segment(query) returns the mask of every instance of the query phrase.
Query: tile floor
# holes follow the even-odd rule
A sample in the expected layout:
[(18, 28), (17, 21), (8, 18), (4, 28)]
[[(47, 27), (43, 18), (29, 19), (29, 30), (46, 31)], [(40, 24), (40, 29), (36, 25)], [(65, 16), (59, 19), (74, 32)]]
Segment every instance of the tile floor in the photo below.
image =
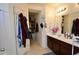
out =
[(26, 55), (42, 55), (49, 52), (53, 52), (51, 50), (47, 48), (43, 48), (35, 41), (30, 43), (32, 44), (29, 46), (31, 46), (29, 51), (28, 51)]

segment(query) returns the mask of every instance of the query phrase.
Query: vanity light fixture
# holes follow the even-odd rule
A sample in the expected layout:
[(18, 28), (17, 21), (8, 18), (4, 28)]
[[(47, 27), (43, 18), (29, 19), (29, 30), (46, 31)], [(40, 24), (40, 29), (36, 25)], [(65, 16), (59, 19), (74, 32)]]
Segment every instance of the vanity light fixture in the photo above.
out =
[(64, 11), (68, 8), (63, 8), (59, 10), (58, 9), (57, 13), (65, 12)]
[(58, 9), (56, 13), (56, 15), (63, 14), (69, 9), (66, 7), (62, 7)]

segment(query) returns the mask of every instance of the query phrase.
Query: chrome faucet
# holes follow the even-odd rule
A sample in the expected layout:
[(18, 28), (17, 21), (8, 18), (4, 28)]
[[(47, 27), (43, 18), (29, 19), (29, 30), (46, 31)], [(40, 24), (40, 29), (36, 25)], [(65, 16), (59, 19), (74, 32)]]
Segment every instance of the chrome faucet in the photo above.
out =
[(72, 34), (65, 32), (64, 35), (64, 37), (68, 39), (68, 38), (71, 39), (72, 39)]

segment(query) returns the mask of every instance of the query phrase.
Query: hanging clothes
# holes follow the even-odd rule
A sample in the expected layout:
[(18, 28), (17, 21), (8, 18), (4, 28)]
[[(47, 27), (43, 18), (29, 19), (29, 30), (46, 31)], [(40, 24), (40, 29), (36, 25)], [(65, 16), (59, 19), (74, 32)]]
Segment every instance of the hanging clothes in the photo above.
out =
[(75, 23), (76, 29), (76, 35), (78, 35), (79, 37), (79, 19), (77, 18)]
[(26, 25), (27, 29), (26, 27), (27, 37), (27, 39), (31, 39), (32, 37), (32, 33), (29, 31), (27, 23), (27, 19), (24, 15), (24, 21), (27, 26)]
[(17, 29), (16, 27), (17, 32), (18, 42), (19, 48), (22, 47), (22, 33), (21, 24), (19, 20), (18, 21), (19, 18), (17, 14), (16, 16), (16, 25)]
[(19, 16), (19, 20), (21, 24), (22, 32), (22, 43), (24, 47), (26, 47), (26, 43), (27, 33), (27, 25), (24, 19), (24, 17), (22, 13), (20, 13)]
[(26, 33), (28, 33), (28, 31), (27, 20), (25, 16), (23, 16), (24, 20), (24, 24), (26, 25)]
[(74, 22), (73, 20), (72, 32), (73, 33), (77, 36), (79, 36), (79, 19), (77, 18)]
[(76, 25), (75, 24), (76, 20), (74, 20), (73, 23), (72, 28), (72, 32), (71, 33), (75, 34), (76, 32)]

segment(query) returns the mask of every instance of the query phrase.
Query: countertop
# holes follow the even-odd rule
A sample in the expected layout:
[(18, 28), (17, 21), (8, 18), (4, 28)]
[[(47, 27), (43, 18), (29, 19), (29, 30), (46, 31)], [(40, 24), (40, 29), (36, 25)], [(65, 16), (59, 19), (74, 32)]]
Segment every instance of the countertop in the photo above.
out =
[(60, 36), (47, 33), (48, 36), (55, 38), (66, 43), (70, 44), (74, 46), (79, 47), (79, 43), (74, 41), (73, 39), (68, 39), (66, 38), (62, 35)]

